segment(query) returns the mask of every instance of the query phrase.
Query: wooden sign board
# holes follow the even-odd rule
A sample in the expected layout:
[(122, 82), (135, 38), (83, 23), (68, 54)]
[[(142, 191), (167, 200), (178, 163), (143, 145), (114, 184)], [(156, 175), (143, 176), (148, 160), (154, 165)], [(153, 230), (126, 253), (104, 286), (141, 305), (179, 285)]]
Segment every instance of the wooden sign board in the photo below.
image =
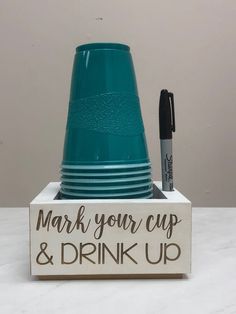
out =
[(60, 183), (52, 182), (30, 203), (30, 240), (31, 274), (37, 276), (98, 276), (103, 277), (117, 275), (148, 277), (160, 274), (182, 274), (190, 272), (191, 260), (191, 203), (181, 193), (176, 190), (172, 192), (161, 192), (161, 182), (154, 182), (154, 199), (108, 200), (59, 200)]

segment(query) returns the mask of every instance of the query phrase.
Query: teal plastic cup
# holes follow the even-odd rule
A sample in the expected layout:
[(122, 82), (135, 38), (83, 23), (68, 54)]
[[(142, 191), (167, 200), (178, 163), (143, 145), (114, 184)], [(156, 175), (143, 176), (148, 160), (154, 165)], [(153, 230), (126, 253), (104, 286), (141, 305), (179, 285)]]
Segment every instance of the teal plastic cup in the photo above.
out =
[(130, 48), (126, 45), (114, 43), (94, 43), (80, 46), (76, 48), (71, 83), (70, 97), (68, 115), (65, 138), (63, 160), (62, 165), (95, 164), (108, 164), (149, 162), (142, 118), (136, 83), (134, 68), (130, 52)]
[(63, 155), (62, 166), (62, 183), (65, 178), (64, 173), (70, 173), (79, 177), (83, 174), (87, 175), (99, 173), (104, 175), (108, 174), (116, 178), (116, 174), (120, 172), (125, 172), (126, 174), (149, 169), (151, 173), (145, 134), (137, 88), (135, 73), (130, 49), (127, 45), (115, 43), (95, 43), (80, 46), (76, 48), (72, 74), (70, 96)]

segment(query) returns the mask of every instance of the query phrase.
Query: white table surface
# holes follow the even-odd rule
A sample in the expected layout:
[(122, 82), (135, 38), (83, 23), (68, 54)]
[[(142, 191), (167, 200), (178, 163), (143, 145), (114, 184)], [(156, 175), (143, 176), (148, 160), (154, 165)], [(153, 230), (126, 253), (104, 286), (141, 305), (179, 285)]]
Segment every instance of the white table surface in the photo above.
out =
[(28, 208), (0, 208), (0, 314), (15, 313), (64, 313), (81, 313), (100, 313), (104, 314), (125, 313), (145, 314), (174, 313), (202, 314), (209, 313), (215, 314), (222, 313), (236, 313), (236, 208), (193, 208), (193, 260), (192, 274), (185, 279), (97, 280), (37, 281), (29, 276), (29, 246), (28, 223)]

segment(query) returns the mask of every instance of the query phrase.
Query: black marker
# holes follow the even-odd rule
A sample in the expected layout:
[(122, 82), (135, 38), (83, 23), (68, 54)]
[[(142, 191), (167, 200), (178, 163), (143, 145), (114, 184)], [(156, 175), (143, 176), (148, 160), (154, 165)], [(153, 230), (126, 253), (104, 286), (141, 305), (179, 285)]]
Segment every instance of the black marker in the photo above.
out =
[(161, 154), (162, 178), (162, 191), (173, 191), (173, 165), (172, 144), (172, 132), (175, 132), (175, 125), (174, 102), (174, 97), (173, 93), (168, 92), (168, 90), (162, 90), (160, 95), (159, 110), (159, 122), (160, 132)]

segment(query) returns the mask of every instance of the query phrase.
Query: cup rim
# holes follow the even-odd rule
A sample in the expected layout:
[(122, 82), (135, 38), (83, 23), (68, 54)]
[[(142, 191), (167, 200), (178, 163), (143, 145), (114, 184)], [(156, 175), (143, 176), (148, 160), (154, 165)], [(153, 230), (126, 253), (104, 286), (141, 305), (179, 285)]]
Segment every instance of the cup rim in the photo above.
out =
[(81, 193), (67, 192), (63, 192), (63, 188), (61, 188), (62, 195), (63, 194), (73, 196), (79, 196), (79, 195), (83, 197), (98, 197), (99, 200), (99, 197), (104, 197), (115, 198), (117, 196), (128, 196), (144, 194), (152, 191), (153, 187), (152, 187), (147, 190), (143, 191), (139, 191), (124, 193), (105, 194), (85, 194)]
[[(92, 191), (100, 191), (104, 190), (104, 186), (76, 186), (66, 185), (62, 183), (61, 182), (61, 187), (66, 189), (75, 190)], [(118, 190), (133, 189), (142, 187), (149, 186), (153, 183), (149, 182), (151, 183), (146, 183), (130, 185), (113, 186), (109, 186), (105, 187), (106, 190), (113, 191)]]
[[(153, 193), (151, 191), (150, 193), (146, 195), (146, 193), (144, 193), (145, 197), (142, 197), (144, 196), (134, 198), (134, 200), (137, 199), (151, 199), (149, 198), (153, 197)], [(65, 195), (67, 194), (63, 193), (61, 194)], [(100, 198), (97, 198), (98, 200), (102, 200), (100, 199), (102, 198), (98, 199)], [(127, 198), (123, 198), (125, 200), (127, 200)], [(96, 199), (96, 198), (94, 199), (93, 197), (93, 200), (97, 200)], [(122, 198), (120, 199), (118, 200), (122, 200)], [(80, 199), (79, 197), (78, 200)], [(83, 199), (84, 201), (84, 198)]]
[(130, 178), (112, 179), (79, 179), (61, 178), (62, 183), (63, 182), (80, 183), (89, 183), (93, 184), (100, 183), (111, 183), (128, 182), (137, 181), (141, 181), (149, 179), (151, 179), (151, 173), (150, 175), (135, 177)]
[(65, 172), (62, 170), (60, 170), (61, 175), (76, 177), (101, 177), (118, 176), (132, 176), (141, 174), (146, 174), (150, 173), (151, 175), (151, 169), (149, 168), (146, 169), (138, 171), (129, 172), (125, 172), (107, 173), (108, 172), (102, 173), (95, 173), (97, 172), (89, 173), (83, 173), (69, 172)]
[(80, 45), (76, 47), (76, 52), (79, 52), (91, 50), (117, 50), (130, 51), (130, 47), (128, 45), (120, 43), (110, 42), (96, 42), (94, 43), (89, 43)]
[(106, 170), (107, 169), (120, 169), (139, 168), (147, 166), (151, 166), (151, 163), (149, 162), (147, 163), (129, 164), (123, 164), (105, 165), (66, 165), (62, 164), (61, 167), (63, 169), (75, 169), (73, 170), (80, 169), (89, 170), (94, 169), (98, 169), (98, 170), (102, 169)]

